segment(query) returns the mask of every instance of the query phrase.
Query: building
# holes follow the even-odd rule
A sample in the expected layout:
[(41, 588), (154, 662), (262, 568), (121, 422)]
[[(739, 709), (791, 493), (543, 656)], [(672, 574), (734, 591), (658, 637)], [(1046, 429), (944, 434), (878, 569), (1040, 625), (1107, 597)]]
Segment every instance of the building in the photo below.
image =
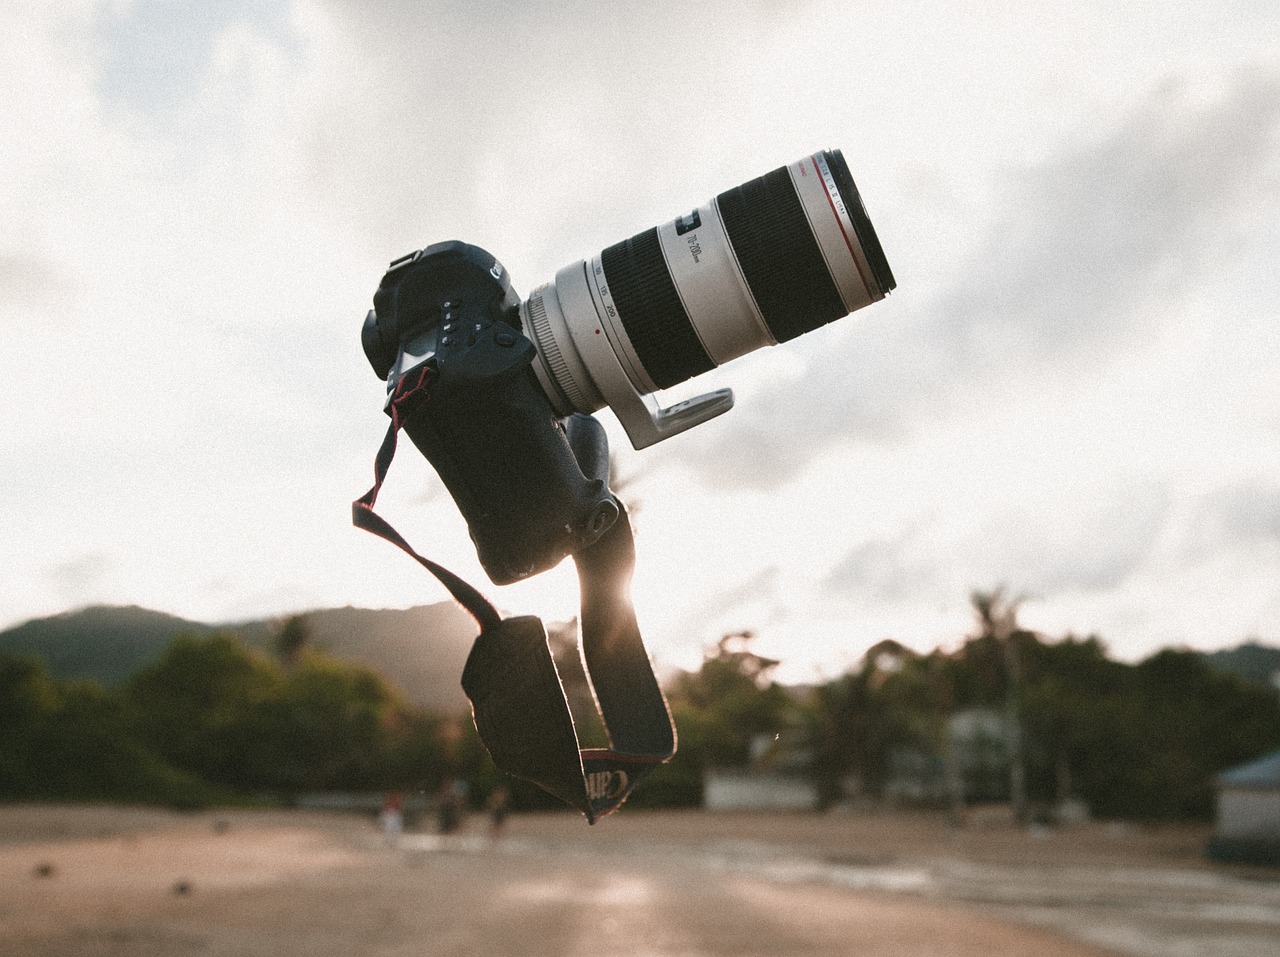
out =
[(810, 780), (793, 774), (730, 769), (712, 769), (707, 772), (704, 779), (704, 807), (709, 810), (722, 811), (810, 811), (816, 809), (818, 802), (817, 789)]
[(712, 768), (705, 771), (703, 805), (707, 810), (726, 811), (787, 811), (814, 810), (818, 805), (818, 791), (806, 769), (812, 757), (807, 750), (797, 746), (784, 735), (756, 735), (750, 743), (750, 761), (746, 768)]
[(1221, 860), (1280, 865), (1280, 751), (1275, 751), (1254, 761), (1228, 770), (1219, 775), (1216, 780), (1218, 796), (1216, 834), (1209, 847), (1209, 856)]

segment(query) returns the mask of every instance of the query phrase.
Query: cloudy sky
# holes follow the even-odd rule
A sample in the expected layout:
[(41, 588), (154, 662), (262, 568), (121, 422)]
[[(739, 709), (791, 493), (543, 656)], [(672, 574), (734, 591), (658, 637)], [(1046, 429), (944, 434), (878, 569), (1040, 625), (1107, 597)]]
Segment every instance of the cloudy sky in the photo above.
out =
[[(725, 631), (752, 627), (793, 679), (838, 672), (887, 635), (922, 649), (957, 642), (969, 626), (968, 592), (1000, 585), (1025, 598), (1021, 621), (1053, 635), (1096, 632), (1124, 659), (1167, 645), (1222, 647), (1252, 636), (1280, 642), (1280, 28), (1280, 7), (1270, 2), (823, 2), (812, 0), (465, 3), (351, 0), (15, 0), (0, 12), (0, 429), (0, 627), (91, 603), (132, 603), (219, 622), (332, 605), (399, 607), (442, 599), (445, 593), (393, 547), (349, 527), (349, 502), (366, 489), (383, 428), (382, 389), (359, 349), (359, 327), (386, 262), (419, 246), (454, 237), (487, 247), (505, 263), (522, 295), (572, 261), (699, 205), (714, 194), (821, 148), (843, 148), (900, 285), (888, 300), (785, 346), (755, 353), (680, 389), (671, 399), (728, 384), (739, 400), (729, 414), (643, 453), (632, 450), (609, 413), (602, 413), (638, 511), (637, 605), (650, 647), (665, 664), (694, 664), (700, 648)], [(481, 585), (505, 608), (557, 618), (573, 614), (576, 582), (569, 567), (507, 589), (487, 585), (450, 498), (410, 448), (394, 465), (381, 510), (421, 549)]]

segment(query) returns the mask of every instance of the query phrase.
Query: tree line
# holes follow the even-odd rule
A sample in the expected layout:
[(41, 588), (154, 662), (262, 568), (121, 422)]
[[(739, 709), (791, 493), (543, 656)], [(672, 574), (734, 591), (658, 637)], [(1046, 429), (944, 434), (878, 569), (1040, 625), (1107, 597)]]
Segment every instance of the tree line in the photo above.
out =
[(1213, 815), (1215, 774), (1280, 747), (1280, 698), (1275, 689), (1215, 669), (1196, 651), (1165, 649), (1133, 665), (1113, 660), (1098, 636), (1051, 639), (1017, 625), (1018, 602), (999, 589), (971, 595), (976, 627), (954, 650), (917, 654), (890, 640), (871, 648), (859, 668), (798, 694), (775, 683), (769, 675), (778, 663), (752, 653), (749, 634), (723, 638), (697, 673), (680, 675), (669, 692), (682, 746), (672, 764), (653, 776), (657, 799), (693, 805), (701, 799), (701, 783), (709, 768), (743, 766), (753, 742), (777, 742), (755, 758), (766, 770), (772, 761), (810, 777), (823, 807), (840, 801), (902, 798), (953, 809), (981, 801), (1010, 801), (1024, 821), (1074, 800), (1098, 817), (1133, 819), (1204, 819)]
[[(1029, 815), (1074, 799), (1102, 818), (1198, 819), (1212, 814), (1214, 774), (1280, 746), (1280, 698), (1272, 690), (1217, 671), (1193, 651), (1164, 650), (1134, 665), (1112, 660), (1098, 637), (1049, 639), (1017, 625), (1017, 602), (996, 591), (974, 593), (975, 628), (955, 650), (918, 654), (890, 641), (873, 647), (859, 667), (829, 682), (803, 689), (782, 686), (772, 677), (778, 663), (754, 652), (751, 633), (724, 636), (695, 672), (678, 673), (667, 687), (681, 747), (674, 760), (652, 775), (631, 801), (644, 807), (700, 805), (708, 771), (743, 767), (801, 776), (813, 783), (820, 804), (900, 798), (951, 807), (982, 800), (1010, 801)], [(114, 690), (87, 681), (58, 681), (34, 658), (0, 656), (0, 800), (123, 800), (193, 806), (263, 799), (286, 803), (311, 792), (438, 791), (448, 779), (463, 779), (476, 803), (501, 781), (465, 715), (434, 713), (408, 705), (386, 680), (367, 668), (330, 657), (311, 647), (304, 619), (291, 619), (278, 631), (275, 656), (250, 649), (233, 634), (178, 637), (161, 657)], [(552, 806), (534, 786), (507, 780), (516, 807)]]
[(55, 681), (37, 658), (0, 655), (0, 799), (130, 800), (192, 806), (265, 799), (287, 803), (306, 793), (332, 791), (436, 790), (451, 776), (486, 780), (483, 750), (460, 715), (439, 715), (409, 706), (384, 678), (367, 668), (338, 660), (310, 647), (304, 619), (294, 618), (278, 632), (276, 657), (249, 648), (234, 634), (177, 637), (157, 661), (137, 672), (118, 689), (105, 689), (93, 681)]

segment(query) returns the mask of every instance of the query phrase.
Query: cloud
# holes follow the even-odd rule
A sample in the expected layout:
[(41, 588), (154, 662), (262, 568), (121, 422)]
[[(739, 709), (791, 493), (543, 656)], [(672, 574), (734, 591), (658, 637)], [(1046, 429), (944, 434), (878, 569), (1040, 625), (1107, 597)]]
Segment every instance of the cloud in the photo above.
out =
[(67, 303), (75, 296), (74, 284), (60, 265), (49, 258), (27, 249), (0, 253), (0, 316), (15, 322), (20, 313), (37, 312), (54, 326), (59, 325), (59, 316), (68, 311)]
[(743, 149), (759, 144), (761, 127), (774, 120), (755, 108), (762, 65), (749, 37), (768, 37), (785, 25), (786, 3), (715, 1), (674, 9), (655, 0), (608, 5), (563, 1), (488, 4), (483, 11), (453, 3), (363, 3), (358, 0), (312, 0), (300, 4), (299, 19), (307, 36), (310, 94), (297, 119), (300, 152), (321, 202), (338, 212), (384, 260), (442, 238), (459, 238), (490, 248), (507, 265), (522, 292), (551, 279), (555, 270), (706, 198), (681, 192), (691, 177), (731, 165)]
[(176, 110), (198, 95), (201, 86), (213, 64), (218, 36), (236, 24), (250, 25), (252, 29), (279, 41), (287, 38), (284, 22), (288, 2), (265, 3), (249, 0), (138, 0), (128, 4), (101, 4), (95, 12), (94, 39), (99, 59), (99, 86), (106, 103), (159, 118), (172, 117)]
[(1074, 150), (1016, 176), (1002, 214), (969, 265), (979, 281), (957, 285), (943, 299), (939, 313), (949, 318), (950, 352), (968, 363), (983, 363), (987, 357), (1032, 359), (1098, 355), (1147, 324), (1150, 310), (1176, 300), (1220, 261), (1222, 234), (1252, 210), (1269, 161), (1275, 157), (1275, 134), (1280, 118), (1280, 76), (1255, 74), (1244, 76), (1229, 93), (1204, 103), (1176, 82), (1157, 91), (1108, 137), (1083, 150)]
[(1150, 563), (1171, 517), (1170, 497), (1163, 487), (1146, 483), (1121, 484), (1114, 487), (1096, 484), (1015, 491), (1009, 504), (975, 516), (955, 512), (910, 525), (899, 533), (866, 539), (851, 547), (819, 582), (822, 595), (864, 611), (922, 604), (945, 604), (975, 588), (1005, 582), (1014, 592), (1056, 596), (1065, 593), (1106, 593), (1120, 589)]
[(681, 617), (681, 626), (685, 636), (700, 636), (707, 638), (743, 628), (765, 628), (782, 622), (787, 616), (787, 600), (783, 592), (781, 570), (775, 566), (767, 566), (744, 580), (701, 596)]
[(91, 551), (48, 567), (44, 571), (45, 579), (64, 603), (68, 605), (77, 605), (100, 598), (109, 584), (115, 579), (118, 565), (114, 557), (103, 551)]
[[(1034, 165), (1008, 172), (969, 251), (953, 263), (914, 263), (910, 250), (887, 250), (892, 265), (901, 254), (900, 288), (888, 302), (874, 305), (860, 324), (842, 323), (782, 348), (802, 350), (808, 364), (802, 379), (760, 392), (680, 451), (712, 486), (778, 488), (836, 442), (900, 442), (926, 423), (934, 425), (1025, 395), (1071, 388), (1126, 350), (1141, 349), (1144, 338), (1158, 336), (1162, 320), (1185, 294), (1230, 262), (1232, 233), (1256, 211), (1258, 196), (1270, 188), (1280, 126), (1280, 75), (1256, 72), (1242, 75), (1227, 92), (1209, 98), (1172, 83), (1149, 95), (1125, 120), (1082, 147), (1073, 146)], [(911, 275), (955, 268), (953, 278), (930, 303), (913, 300)]]
[(919, 536), (913, 529), (896, 538), (877, 538), (860, 543), (851, 549), (822, 579), (820, 586), (824, 594), (853, 602), (881, 606), (916, 601), (939, 590), (938, 574), (934, 560), (926, 560), (918, 555)]
[(1109, 592), (1122, 588), (1149, 560), (1170, 518), (1170, 497), (1163, 487), (1148, 484), (1096, 489), (1085, 487), (1067, 495), (1066, 500), (1042, 500), (1039, 505), (1024, 504), (989, 519), (970, 546), (974, 570), (987, 572), (975, 578), (980, 581), (1007, 581), (1017, 589), (1043, 595), (1056, 595), (1066, 592)]
[(1280, 486), (1258, 482), (1246, 482), (1223, 487), (1209, 494), (1202, 500), (1193, 517), (1188, 541), (1189, 557), (1200, 558), (1218, 551), (1228, 551), (1239, 547), (1260, 544), (1280, 545)]

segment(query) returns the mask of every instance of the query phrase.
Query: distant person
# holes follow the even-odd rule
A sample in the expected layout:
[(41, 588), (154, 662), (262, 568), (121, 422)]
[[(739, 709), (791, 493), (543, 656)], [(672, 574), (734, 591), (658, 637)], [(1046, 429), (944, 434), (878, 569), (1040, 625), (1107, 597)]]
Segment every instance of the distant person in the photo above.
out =
[(486, 802), (486, 807), (490, 820), (490, 836), (494, 839), (501, 837), (509, 810), (510, 798), (510, 793), (506, 785), (498, 785), (490, 794)]
[(401, 795), (393, 790), (385, 799), (379, 816), (384, 833), (391, 842), (395, 843), (403, 832), (403, 812)]
[(455, 778), (447, 778), (440, 792), (438, 812), (438, 825), (439, 833), (443, 835), (454, 834), (461, 826), (467, 791), (465, 783)]

